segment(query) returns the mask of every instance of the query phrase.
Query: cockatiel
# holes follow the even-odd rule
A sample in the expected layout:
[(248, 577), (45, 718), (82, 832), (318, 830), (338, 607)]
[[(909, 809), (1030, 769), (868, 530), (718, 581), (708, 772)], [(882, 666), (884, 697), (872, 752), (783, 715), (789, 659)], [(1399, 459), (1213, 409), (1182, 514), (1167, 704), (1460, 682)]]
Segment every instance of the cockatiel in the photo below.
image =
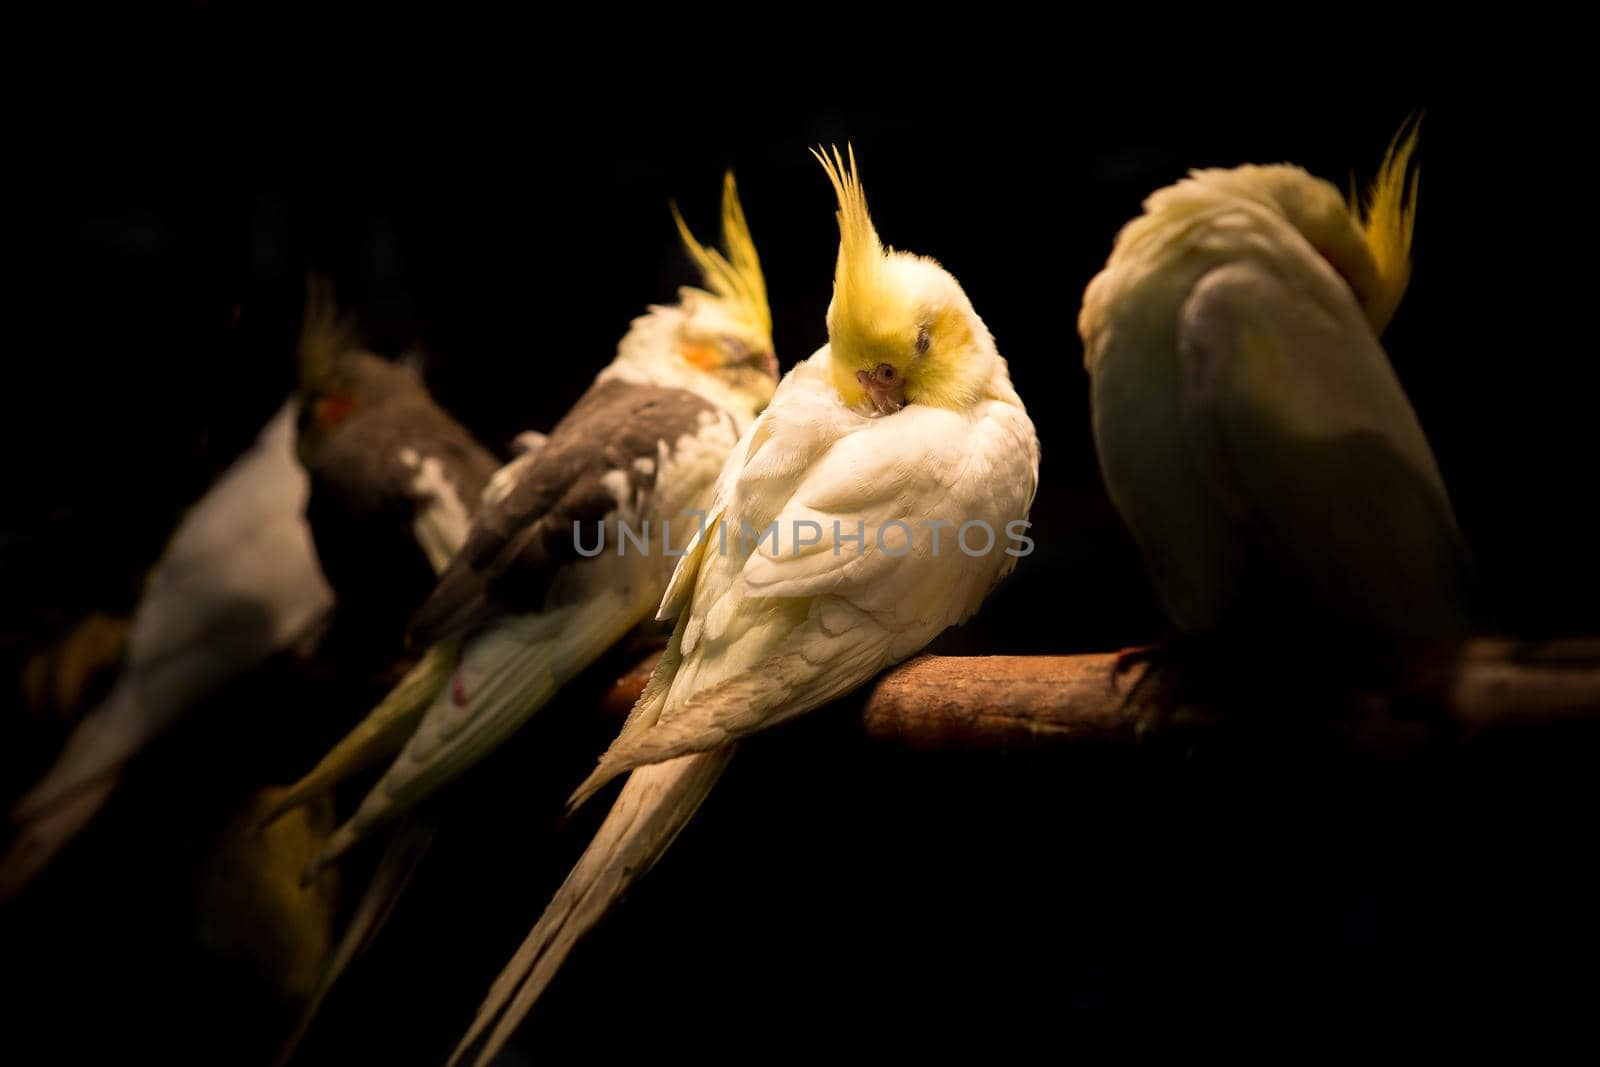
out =
[(414, 369), (359, 350), (345, 321), (339, 318), (326, 285), (312, 279), (300, 347), (301, 402), (296, 449), (311, 478), (306, 512), (323, 570), (339, 598), (337, 629), (342, 654), (350, 650), (346, 637), (359, 634), (360, 653), (378, 663), (391, 659), (401, 649), (408, 618), (431, 592), (441, 572), (464, 542), (472, 513), (499, 461), (436, 403)]
[[(574, 797), (579, 802), (616, 775), (632, 772), (602, 827), (520, 950), (497, 979), (456, 1054), (457, 1059), (499, 1018), (477, 1062), (489, 1063), (548, 984), (578, 938), (656, 861), (707, 795), (741, 737), (839, 698), (973, 614), (1021, 553), (1007, 544), (1025, 522), (1035, 491), (1039, 453), (1036, 434), (988, 330), (953, 277), (932, 260), (880, 246), (852, 158), (847, 167), (835, 149), (831, 159), (818, 154), (838, 196), (841, 240), (826, 345), (787, 375), (767, 409), (736, 447), (720, 477), (707, 529), (678, 566), (659, 613), (679, 620), (663, 658), (618, 738)], [(754, 537), (776, 522), (777, 536)], [(986, 527), (993, 540), (971, 533)]]
[[(726, 255), (698, 244), (677, 215), (681, 238), (703, 273), (706, 289), (683, 288), (677, 305), (655, 307), (634, 322), (612, 362), (548, 436), (496, 473), (482, 499), (466, 542), (413, 622), (414, 640), (430, 647), (421, 663), (348, 739), (290, 790), (286, 805), (306, 798), (403, 744), (403, 750), (318, 861), (330, 863), (359, 839), (424, 798), (497, 746), (578, 673), (655, 611), (676, 558), (673, 554), (688, 543), (729, 450), (772, 394), (778, 380), (764, 280), (731, 172), (725, 179), (722, 218)], [(620, 541), (621, 527), (649, 539), (647, 547)], [(606, 547), (595, 553), (603, 524)]]
[(1389, 647), (1456, 636), (1469, 628), (1467, 555), (1434, 456), (1378, 338), (1396, 311), (1409, 280), (1417, 177), (1406, 178), (1417, 137), (1415, 129), (1392, 144), (1362, 210), (1326, 182), (1289, 165), (1202, 170), (1146, 199), (1144, 215), (1122, 228), (1107, 264), (1086, 290), (1079, 323), (1092, 385), (1094, 435), (1110, 496), (1134, 534), (1173, 622), (1185, 634), (1262, 633), (1305, 625)]
[[(311, 283), (299, 347), (301, 394), (283, 407), (254, 444), (185, 516), (151, 575), (135, 611), (122, 672), (106, 700), (86, 715), (45, 777), (12, 810), (18, 834), (0, 867), (0, 896), (22, 887), (94, 816), (111, 794), (119, 769), (150, 742), (226, 685), (308, 638), (326, 621), (341, 588), (365, 621), (387, 621), (393, 637), (373, 648), (384, 666), (398, 649), (406, 620), (436, 580), (431, 560), (441, 569), (465, 537), (469, 512), (497, 462), (434, 403), (412, 371), (357, 351), (324, 286)], [(412, 584), (408, 600), (384, 602), (412, 570), (422, 570), (425, 581)], [(367, 568), (385, 566), (381, 579)]]
[(185, 516), (150, 577), (133, 619), (123, 668), (107, 698), (80, 721), (51, 770), (11, 810), (18, 834), (0, 867), (0, 897), (21, 887), (94, 816), (111, 793), (122, 766), (153, 739), (226, 684), (312, 633), (332, 608), (333, 596), (318, 566), (310, 534), (302, 514), (308, 481), (294, 454), (294, 404), (280, 409), (254, 444)]

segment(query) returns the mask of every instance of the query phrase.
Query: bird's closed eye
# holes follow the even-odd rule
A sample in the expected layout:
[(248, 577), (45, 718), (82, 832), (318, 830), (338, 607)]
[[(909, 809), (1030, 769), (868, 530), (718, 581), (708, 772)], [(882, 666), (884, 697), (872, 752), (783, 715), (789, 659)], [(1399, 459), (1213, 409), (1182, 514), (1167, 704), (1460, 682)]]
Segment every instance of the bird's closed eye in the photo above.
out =
[(915, 355), (920, 358), (925, 355), (929, 348), (931, 342), (927, 325), (919, 326), (917, 337), (915, 343)]

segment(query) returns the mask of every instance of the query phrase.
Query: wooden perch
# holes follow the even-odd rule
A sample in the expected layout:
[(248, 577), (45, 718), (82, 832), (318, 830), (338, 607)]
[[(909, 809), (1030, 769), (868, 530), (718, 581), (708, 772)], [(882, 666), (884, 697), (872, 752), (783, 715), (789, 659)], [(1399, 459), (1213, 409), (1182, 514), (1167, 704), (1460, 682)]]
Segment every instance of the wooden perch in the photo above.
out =
[[(1145, 668), (1137, 667), (1114, 679), (1115, 653), (1061, 656), (918, 657), (884, 674), (869, 687), (862, 711), (865, 730), (873, 738), (918, 749), (982, 749), (1035, 747), (1088, 740), (1131, 741), (1165, 725), (1192, 726), (1223, 719), (1220, 709), (1185, 707), (1181, 716), (1162, 719), (1129, 704), (1128, 693)], [(1600, 718), (1600, 638), (1528, 644), (1495, 638), (1473, 639), (1418, 674), (1415, 684), (1402, 694), (1362, 694), (1348, 698), (1352, 722), (1363, 737), (1413, 735), (1428, 721), (1444, 722), (1465, 734), (1500, 725)], [(647, 681), (658, 657), (652, 654), (614, 683), (602, 702), (607, 715), (624, 718)]]
[(889, 672), (874, 685), (862, 712), (868, 735), (920, 749), (1022, 747), (1073, 740), (1114, 739), (1135, 734), (1135, 719), (1125, 697), (1142, 674), (1143, 668), (1135, 668), (1119, 679), (1113, 678), (1117, 655), (1108, 653), (1067, 656), (918, 657)]

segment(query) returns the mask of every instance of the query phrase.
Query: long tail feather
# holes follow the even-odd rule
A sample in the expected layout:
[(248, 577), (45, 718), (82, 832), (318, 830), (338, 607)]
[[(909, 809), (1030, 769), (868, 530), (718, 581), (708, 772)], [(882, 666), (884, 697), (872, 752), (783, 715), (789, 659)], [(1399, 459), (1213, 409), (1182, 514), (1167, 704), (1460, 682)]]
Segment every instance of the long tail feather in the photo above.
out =
[(31, 881), (67, 843), (71, 841), (104, 805), (117, 785), (118, 775), (111, 774), (85, 786), (67, 800), (21, 826), (0, 862), (0, 904), (12, 897)]
[(280, 1050), (274, 1067), (284, 1067), (289, 1063), (317, 1015), (329, 992), (351, 963), (366, 950), (388, 918), (432, 841), (437, 828), (436, 817), (413, 815), (398, 825), (381, 860), (339, 943), (327, 961), (314, 991), (304, 1007), (293, 1031)]
[(453, 641), (433, 646), (369, 714), (308, 773), (285, 790), (283, 795), (262, 818), (263, 826), (310, 799), (331, 789), (349, 777), (398, 752), (412, 735), (429, 705), (448, 680), (456, 659), (458, 644)]
[(488, 753), (552, 697), (560, 685), (551, 673), (548, 655), (523, 647), (499, 659), (483, 684), (470, 686), (470, 723), (460, 735), (451, 734), (440, 722), (465, 713), (458, 705), (455, 680), (424, 709), (422, 720), (390, 768), (363, 800), (356, 811), (335, 833), (325, 850), (308, 871), (307, 878), (337, 861), (361, 840), (429, 795)]
[(661, 857), (704, 800), (731, 757), (735, 746), (730, 746), (640, 768), (632, 773), (602, 826), (521, 947), (491, 987), (472, 1024), (449, 1062), (454, 1067), (492, 1024), (496, 1024), (475, 1063), (484, 1067), (492, 1061), (547, 987), (576, 943), (594, 927), (627, 890)]
[(148, 739), (144, 716), (137, 714), (138, 688), (128, 679), (123, 679), (104, 703), (92, 711), (74, 728), (60, 755), (43, 778), (16, 802), (10, 813), (12, 820), (20, 824), (40, 821), (58, 808), (75, 803), (78, 797), (88, 791), (98, 791), (101, 782), (115, 775), (128, 760)]
[(450, 684), (436, 696), (404, 748), (348, 821), (335, 834), (308, 874), (308, 878), (338, 859), (365, 836), (418, 803), (491, 752), (543, 707), (566, 682), (624, 636), (649, 609), (635, 597), (607, 596), (589, 601), (572, 611), (511, 621), (474, 637), (462, 648)]

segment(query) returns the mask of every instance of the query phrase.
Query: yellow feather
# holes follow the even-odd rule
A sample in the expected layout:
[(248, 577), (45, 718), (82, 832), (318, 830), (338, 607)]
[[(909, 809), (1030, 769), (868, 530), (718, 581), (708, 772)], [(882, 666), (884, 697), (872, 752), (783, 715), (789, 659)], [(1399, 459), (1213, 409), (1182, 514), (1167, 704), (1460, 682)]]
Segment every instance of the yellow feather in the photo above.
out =
[(765, 334), (771, 334), (771, 318), (764, 278), (752, 236), (739, 198), (733, 173), (730, 169), (725, 175), (722, 209), (722, 234), (734, 274), (741, 284), (745, 303)]
[(341, 313), (335, 300), (331, 282), (317, 274), (307, 278), (306, 298), (298, 347), (300, 386), (304, 389), (313, 389), (332, 371), (340, 356), (356, 348), (359, 342), (353, 319)]
[(1391, 142), (1376, 176), (1368, 190), (1364, 210), (1352, 201), (1351, 213), (1360, 219), (1365, 238), (1377, 269), (1381, 295), (1371, 314), (1380, 333), (1396, 311), (1407, 288), (1411, 271), (1410, 252), (1414, 230), (1419, 171), (1410, 167), (1420, 128), (1420, 119), (1402, 126)]
[(840, 245), (828, 322), (833, 351), (833, 375), (836, 388), (848, 403), (860, 403), (866, 396), (855, 377), (855, 370), (872, 366), (877, 361), (869, 355), (877, 343), (876, 331), (893, 317), (891, 309), (884, 306), (885, 291), (882, 274), (883, 248), (870, 218), (852, 147), (847, 144), (848, 163), (834, 146), (830, 155), (819, 148), (810, 150), (823, 167), (838, 200), (837, 220), (840, 232)]
[(881, 268), (883, 249), (870, 217), (852, 146), (847, 145), (848, 165), (835, 146), (831, 150), (831, 158), (819, 149), (810, 150), (823, 167), (835, 191), (839, 206), (836, 214), (841, 238), (836, 270), (833, 308), (830, 317), (830, 324), (870, 325), (876, 317), (875, 309), (882, 291)]
[[(814, 148), (812, 152), (826, 172), (838, 200), (837, 218), (841, 237), (832, 302), (827, 315), (833, 385), (847, 405), (859, 405), (867, 400), (856, 374), (887, 361), (904, 375), (905, 396), (913, 402), (959, 410), (973, 403), (985, 374), (967, 363), (975, 342), (973, 324), (956, 308), (946, 307), (928, 317), (915, 306), (905, 284), (907, 263), (917, 263), (940, 269), (932, 260), (884, 247), (871, 220), (852, 147), (843, 157), (835, 146), (829, 154)], [(934, 343), (916, 358), (910, 356), (920, 329), (925, 329)]]
[(882, 254), (881, 244), (870, 218), (852, 147), (847, 144), (848, 165), (834, 146), (831, 159), (817, 148), (811, 151), (822, 165), (834, 189), (839, 205), (836, 215), (840, 229), (841, 241), (836, 279), (837, 299), (843, 297), (846, 303), (854, 303), (869, 295), (875, 283), (875, 269)]
[(734, 176), (731, 170), (725, 174), (721, 221), (723, 241), (727, 254), (700, 244), (691, 233), (675, 203), (669, 205), (682, 242), (700, 270), (707, 289), (730, 305), (733, 311), (760, 328), (763, 334), (771, 336), (771, 319), (764, 279), (755, 247), (738, 195)]

